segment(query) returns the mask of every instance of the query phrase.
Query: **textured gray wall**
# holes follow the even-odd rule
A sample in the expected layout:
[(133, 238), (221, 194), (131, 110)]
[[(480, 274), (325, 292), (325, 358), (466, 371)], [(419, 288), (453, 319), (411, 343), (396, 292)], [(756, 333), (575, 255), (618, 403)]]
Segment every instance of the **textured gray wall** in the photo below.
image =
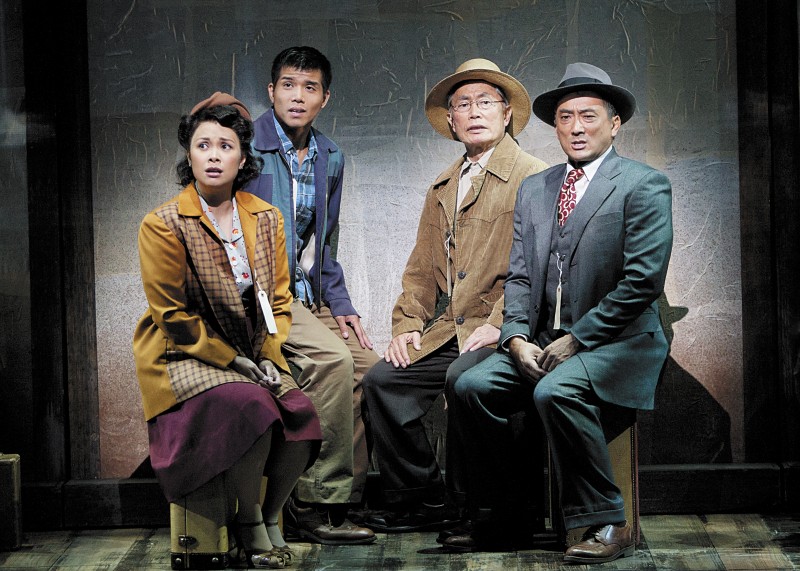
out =
[[(742, 459), (741, 334), (735, 30), (732, 0), (608, 1), (555, 0), (390, 2), (360, 1), (290, 3), (274, 1), (149, 0), (89, 1), (89, 15), (101, 422), (102, 476), (127, 476), (147, 456), (147, 440), (130, 347), (133, 328), (145, 305), (138, 272), (136, 232), (143, 215), (178, 191), (173, 170), (178, 152), (176, 129), (180, 115), (216, 89), (234, 93), (257, 115), (267, 109), (266, 89), (272, 57), (285, 46), (305, 44), (320, 48), (333, 63), (332, 98), (316, 125), (340, 144), (347, 156), (339, 252), (353, 300), (380, 352), (390, 339), (390, 312), (399, 290), (400, 277), (413, 242), (424, 194), (435, 176), (461, 153), (464, 148), (435, 134), (424, 117), (424, 98), (429, 88), (468, 58), (486, 57), (522, 81), (533, 97), (557, 84), (568, 61), (587, 61), (600, 66), (637, 96), (638, 111), (616, 140), (619, 152), (665, 170), (674, 184), (675, 249), (667, 284), (668, 313), (675, 320), (673, 350), (655, 411), (640, 416), (643, 462), (705, 462)], [(552, 129), (534, 118), (519, 138), (522, 148), (552, 164), (564, 161)]]

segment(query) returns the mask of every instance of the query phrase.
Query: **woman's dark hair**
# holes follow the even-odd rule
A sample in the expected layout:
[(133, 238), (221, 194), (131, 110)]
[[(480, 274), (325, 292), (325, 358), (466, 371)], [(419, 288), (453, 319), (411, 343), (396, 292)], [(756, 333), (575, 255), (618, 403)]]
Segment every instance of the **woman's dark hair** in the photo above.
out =
[(284, 49), (274, 58), (271, 70), (271, 77), (273, 85), (277, 85), (281, 72), (284, 67), (291, 69), (298, 69), (302, 71), (320, 70), (322, 77), (322, 85), (323, 91), (327, 92), (332, 81), (332, 74), (331, 65), (328, 59), (318, 50), (309, 46), (297, 46)]
[[(178, 139), (181, 146), (188, 154), (193, 134), (202, 122), (213, 121), (224, 127), (232, 129), (238, 137), (242, 153), (245, 158), (245, 163), (238, 173), (233, 185), (233, 191), (241, 189), (250, 181), (257, 177), (261, 171), (262, 160), (253, 154), (251, 144), (254, 135), (253, 124), (251, 120), (241, 115), (236, 107), (229, 105), (220, 105), (204, 108), (193, 114), (184, 115), (181, 119), (178, 130)], [(185, 186), (196, 180), (186, 154), (177, 165), (176, 169), (180, 185)]]

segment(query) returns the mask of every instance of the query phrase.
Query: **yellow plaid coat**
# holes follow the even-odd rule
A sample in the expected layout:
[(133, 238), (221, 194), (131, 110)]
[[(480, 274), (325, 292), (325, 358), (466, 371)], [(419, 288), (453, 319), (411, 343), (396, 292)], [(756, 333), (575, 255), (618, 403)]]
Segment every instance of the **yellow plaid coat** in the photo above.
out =
[(268, 334), (261, 311), (252, 336), (248, 335), (245, 312), (223, 244), (208, 218), (203, 214), (198, 195), (192, 183), (175, 197), (147, 215), (140, 226), (138, 241), (142, 280), (148, 305), (134, 332), (133, 349), (146, 420), (208, 389), (227, 382), (252, 382), (228, 367), (237, 354), (257, 362), (267, 358), (283, 371), (280, 395), (297, 386), (288, 374), (288, 366), (280, 349), (288, 334), (291, 322), (288, 261), (285, 255), (285, 238), (280, 210), (242, 190), (235, 194), (247, 251), (254, 277), (269, 297), (278, 329), (276, 334)]

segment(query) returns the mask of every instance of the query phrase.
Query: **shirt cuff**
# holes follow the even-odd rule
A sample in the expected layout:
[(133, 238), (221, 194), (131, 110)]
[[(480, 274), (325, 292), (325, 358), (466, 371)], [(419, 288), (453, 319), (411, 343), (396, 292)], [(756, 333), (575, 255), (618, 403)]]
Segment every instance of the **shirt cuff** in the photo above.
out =
[(525, 335), (521, 334), (515, 334), (510, 336), (502, 342), (500, 348), (506, 352), (508, 352), (508, 346), (511, 340), (515, 338), (519, 338), (524, 340), (525, 342), (529, 342), (529, 338)]

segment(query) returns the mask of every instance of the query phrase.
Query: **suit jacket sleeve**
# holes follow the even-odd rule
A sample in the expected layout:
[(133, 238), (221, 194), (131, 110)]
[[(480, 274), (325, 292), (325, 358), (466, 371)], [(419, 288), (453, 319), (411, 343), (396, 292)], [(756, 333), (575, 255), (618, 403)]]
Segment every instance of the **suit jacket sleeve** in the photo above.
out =
[(636, 178), (629, 183), (633, 188), (626, 200), (624, 208), (624, 230), (621, 274), (614, 277), (616, 284), (599, 302), (583, 314), (573, 325), (571, 332), (579, 342), (589, 349), (608, 342), (620, 335), (634, 333), (634, 331), (625, 331), (658, 297), (663, 290), (672, 244), (671, 185), (666, 176), (658, 171), (649, 168), (644, 171), (637, 169), (627, 176)]
[(509, 271), (504, 288), (504, 319), (498, 346), (502, 346), (510, 337), (520, 335), (529, 338), (531, 331), (531, 318), (537, 318), (529, 315), (530, 309), (531, 281), (525, 260), (523, 235), (531, 226), (523, 220), (530, 207), (531, 183), (527, 178), (522, 184), (517, 195), (514, 212), (513, 233), (512, 247), (510, 253)]
[(158, 215), (151, 213), (145, 217), (140, 227), (138, 241), (142, 280), (153, 321), (173, 343), (176, 349), (204, 362), (220, 368), (226, 368), (237, 354), (236, 350), (218, 336), (199, 315), (188, 312), (185, 291), (185, 277), (187, 269), (187, 258), (186, 249)]

